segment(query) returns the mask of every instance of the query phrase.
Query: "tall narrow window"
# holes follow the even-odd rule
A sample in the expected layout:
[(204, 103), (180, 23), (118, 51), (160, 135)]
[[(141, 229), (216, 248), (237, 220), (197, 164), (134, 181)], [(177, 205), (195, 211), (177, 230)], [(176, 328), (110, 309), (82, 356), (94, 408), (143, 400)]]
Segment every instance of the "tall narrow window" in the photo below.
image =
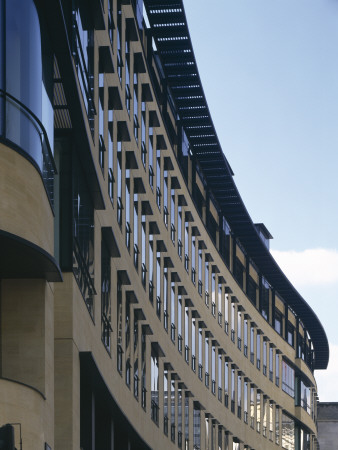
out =
[(209, 339), (207, 336), (205, 339), (205, 383), (206, 387), (209, 387)]
[(191, 279), (194, 285), (196, 282), (196, 238), (197, 237), (193, 236), (191, 238)]
[(267, 373), (267, 343), (265, 339), (263, 342), (263, 373), (266, 377)]
[(238, 309), (237, 314), (237, 335), (238, 349), (241, 350), (242, 346), (242, 315), (240, 311)]
[(171, 311), (170, 309), (171, 317), (171, 338), (172, 342), (175, 342), (176, 325), (175, 322), (175, 284), (174, 282), (171, 282)]
[(139, 228), (138, 217), (138, 208), (139, 204), (138, 199), (138, 194), (134, 192), (134, 265), (137, 271), (139, 270), (139, 257), (138, 236)]
[(240, 418), (241, 418), (242, 410), (242, 379), (241, 375), (238, 375), (237, 378), (237, 417)]
[(246, 318), (244, 321), (244, 356), (248, 357), (248, 321)]
[(248, 383), (246, 380), (244, 384), (243, 402), (244, 418), (244, 422), (247, 423), (248, 423)]
[(203, 288), (202, 281), (202, 249), (199, 249), (198, 252), (198, 289), (199, 295), (203, 296), (202, 295)]
[(259, 333), (257, 331), (257, 335), (256, 340), (257, 338), (256, 345), (257, 343), (256, 353), (257, 369), (260, 370), (261, 358), (261, 337)]
[(146, 287), (147, 278), (146, 257), (146, 220), (145, 215), (142, 215), (141, 218), (141, 259), (142, 263), (141, 264), (142, 280), (142, 284), (145, 289)]
[(176, 405), (175, 398), (175, 380), (171, 379), (171, 441), (174, 442), (175, 442), (175, 433), (176, 435), (175, 426), (175, 403)]
[(168, 371), (165, 369), (163, 373), (163, 396), (164, 394), (163, 401), (163, 421), (164, 419), (163, 426), (163, 430), (165, 435), (168, 435)]
[(180, 295), (178, 298), (178, 321), (178, 349), (181, 354), (182, 352), (182, 338), (183, 340), (182, 333), (182, 298)]
[(154, 158), (153, 151), (153, 127), (150, 127), (149, 125), (148, 135), (149, 134), (148, 139), (148, 143), (149, 163), (149, 182), (151, 189), (153, 189), (154, 179), (154, 169), (153, 156)]
[(157, 252), (156, 261), (156, 311), (159, 318), (161, 318), (161, 287), (162, 283), (161, 264), (161, 256), (160, 252)]
[(282, 362), (282, 387), (283, 391), (287, 393), (289, 395), (294, 398), (295, 396), (295, 372), (293, 368), (284, 360)]
[(130, 115), (131, 102), (130, 81), (130, 68), (129, 70), (130, 62), (130, 53), (129, 49), (130, 45), (128, 40), (126, 36), (125, 43), (125, 101), (127, 110), (129, 115)]
[(108, 193), (111, 201), (113, 204), (114, 198), (114, 156), (113, 133), (113, 111), (111, 108), (108, 112)]
[(196, 319), (194, 318), (192, 318), (191, 325), (191, 345), (192, 363), (192, 370), (195, 371), (196, 371), (196, 348), (195, 350), (196, 344)]
[(108, 352), (110, 353), (111, 347), (111, 298), (110, 294), (111, 284), (111, 264), (110, 255), (106, 245), (102, 240), (101, 245), (101, 338), (104, 345)]
[(149, 299), (152, 304), (153, 304), (154, 292), (154, 264), (153, 257), (154, 259), (153, 249), (153, 245), (154, 245), (152, 236), (149, 236), (148, 252), (150, 253), (148, 254), (149, 260)]
[(163, 324), (166, 331), (168, 331), (169, 309), (168, 311), (168, 269), (164, 267), (163, 287), (163, 321), (164, 319)]
[(200, 379), (202, 380), (202, 370), (203, 366), (202, 351), (202, 346), (203, 340), (202, 329), (203, 328), (199, 327), (198, 335), (199, 341), (198, 355), (199, 359), (199, 370), (198, 374)]
[(138, 74), (136, 73), (134, 73), (134, 96), (133, 100), (134, 118), (134, 134), (136, 142), (137, 144), (138, 142), (139, 122), (138, 117)]
[(272, 442), (273, 440), (273, 403), (270, 399), (269, 404), (269, 438)]
[(221, 401), (222, 401), (222, 355), (220, 352), (218, 355), (218, 400)]
[(279, 359), (279, 355), (276, 350), (275, 357), (275, 383), (278, 387), (280, 383), (280, 376)]
[(212, 273), (212, 313), (214, 317), (216, 313), (216, 274)]
[(254, 328), (252, 325), (250, 328), (250, 361), (253, 365), (254, 363), (254, 351), (255, 335)]
[(104, 75), (103, 73), (99, 73), (99, 109), (99, 116), (98, 114), (99, 122), (99, 163), (102, 173), (104, 173), (105, 150), (104, 133)]
[(229, 363), (226, 361), (224, 364), (224, 396), (225, 406), (228, 407), (229, 397)]
[(231, 412), (234, 413), (235, 413), (235, 370), (236, 369), (232, 368), (231, 373)]
[(270, 308), (269, 307), (269, 295), (270, 285), (264, 277), (262, 277), (262, 281), (261, 298), (261, 312), (263, 316), (266, 320), (269, 320), (269, 312)]
[(189, 222), (185, 221), (184, 224), (185, 235), (184, 244), (184, 249), (185, 259), (184, 261), (185, 269), (188, 273), (189, 271)]
[(273, 381), (273, 365), (274, 361), (273, 348), (271, 344), (269, 347), (269, 377), (270, 381)]
[(251, 384), (250, 391), (250, 425), (254, 430), (255, 414), (255, 395), (254, 386), (253, 388)]
[(212, 355), (211, 365), (212, 365), (211, 369), (212, 387), (212, 393), (215, 394), (216, 390), (216, 353), (216, 349), (214, 345), (212, 345), (212, 352), (211, 357)]
[(122, 374), (122, 357), (123, 353), (122, 344), (123, 322), (122, 307), (122, 289), (120, 281), (118, 279), (117, 286), (117, 304), (116, 302), (117, 309), (116, 314), (117, 312), (116, 318), (117, 316), (117, 369), (120, 374)]
[(275, 409), (275, 441), (278, 446), (280, 442), (280, 423), (279, 406), (276, 406)]
[(231, 303), (231, 339), (234, 343), (235, 341), (235, 304), (233, 303)]
[(201, 445), (200, 432), (201, 428), (200, 409), (196, 406), (194, 406), (193, 415), (193, 441), (194, 449), (201, 449)]
[(159, 379), (158, 360), (158, 356), (154, 354), (152, 354), (151, 359), (151, 417), (153, 421), (158, 425), (159, 415)]
[(130, 207), (131, 209), (130, 200), (130, 170), (126, 169), (125, 190), (125, 217), (126, 223), (125, 228), (126, 226), (125, 235), (125, 241), (128, 251), (130, 251), (131, 234), (130, 213)]
[(164, 174), (163, 193), (163, 218), (165, 226), (168, 227), (169, 218), (168, 203), (168, 171), (166, 170), (164, 170)]
[(283, 413), (282, 414), (282, 447), (285, 449), (289, 450), (293, 450), (295, 447), (295, 424), (294, 420), (290, 418), (290, 417)]
[(159, 210), (161, 210), (161, 199), (162, 195), (161, 190), (161, 151), (158, 149), (157, 148), (156, 155), (156, 199)]
[(146, 134), (146, 103), (142, 101), (141, 106), (141, 157), (144, 168), (146, 168), (147, 158)]
[(117, 145), (117, 197), (118, 195), (117, 202), (117, 220), (120, 227), (121, 229), (122, 223), (122, 212), (123, 208), (122, 197), (122, 142), (118, 140)]
[(189, 321), (189, 309), (186, 305), (185, 310), (185, 360), (188, 364), (189, 362)]
[(177, 247), (179, 257), (182, 259), (182, 246), (183, 248), (182, 239), (182, 213), (183, 215), (182, 207), (180, 206), (178, 206), (178, 218), (177, 233), (178, 245), (178, 249)]
[(146, 335), (144, 330), (142, 326), (141, 345), (141, 378), (142, 396), (141, 401), (142, 407), (145, 411), (146, 407)]
[(225, 293), (224, 296), (224, 315), (225, 327), (225, 331), (228, 335), (229, 329), (229, 297), (228, 293)]
[(266, 437), (267, 437), (267, 402), (266, 397), (267, 396), (263, 395), (262, 398), (263, 407), (262, 405), (263, 421), (263, 436)]
[(177, 425), (178, 447), (181, 448), (182, 448), (182, 419), (183, 415), (182, 398), (182, 389), (178, 387), (177, 404), (178, 415), (177, 418)]
[(185, 450), (188, 450), (189, 442), (189, 397), (187, 396), (185, 396), (185, 409), (184, 413), (185, 417)]
[(218, 323), (221, 327), (222, 325), (222, 285), (219, 281), (218, 286)]
[(207, 261), (205, 261), (205, 281), (204, 279), (205, 287), (205, 303), (208, 308), (209, 306), (209, 262)]
[(174, 245), (175, 245), (176, 240), (176, 236), (175, 217), (175, 190), (173, 189), (171, 189), (171, 209), (170, 213), (171, 217), (171, 239)]
[(261, 428), (261, 394), (257, 389), (256, 396), (256, 406), (257, 414), (256, 412), (257, 418), (257, 423), (256, 421), (257, 428), (256, 426), (257, 432), (260, 432)]

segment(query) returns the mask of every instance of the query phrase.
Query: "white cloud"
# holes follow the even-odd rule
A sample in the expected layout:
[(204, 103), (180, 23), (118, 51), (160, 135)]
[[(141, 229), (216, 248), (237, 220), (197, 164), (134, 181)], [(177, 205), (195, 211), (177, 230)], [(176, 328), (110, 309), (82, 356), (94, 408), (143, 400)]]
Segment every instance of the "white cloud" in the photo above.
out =
[(337, 384), (338, 376), (338, 345), (330, 344), (330, 358), (328, 368), (329, 369), (322, 371), (323, 370), (315, 371), (315, 377), (317, 382), (319, 398), (320, 402), (338, 402), (338, 382)]
[(318, 248), (316, 249), (309, 249), (299, 252), (291, 250), (287, 251), (271, 250), (271, 254), (290, 281), (296, 286), (309, 286), (338, 283), (338, 251), (336, 250)]

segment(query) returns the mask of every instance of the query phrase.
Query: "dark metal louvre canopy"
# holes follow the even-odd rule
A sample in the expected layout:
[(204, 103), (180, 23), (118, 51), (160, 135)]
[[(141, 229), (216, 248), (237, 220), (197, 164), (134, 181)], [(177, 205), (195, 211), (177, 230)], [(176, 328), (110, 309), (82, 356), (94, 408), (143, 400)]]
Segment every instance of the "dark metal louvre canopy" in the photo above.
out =
[(261, 271), (264, 276), (282, 297), (285, 302), (296, 312), (311, 336), (315, 352), (314, 369), (324, 369), (328, 366), (329, 350), (327, 337), (322, 325), (313, 310), (300, 295), (286, 277), (260, 238), (233, 180), (233, 173), (229, 164), (222, 151), (212, 120), (199, 75), (183, 5), (183, 0), (144, 0), (151, 29), (161, 61), (167, 82), (184, 130), (189, 140), (192, 151), (202, 169), (208, 185), (235, 234), (244, 246), (248, 254)]

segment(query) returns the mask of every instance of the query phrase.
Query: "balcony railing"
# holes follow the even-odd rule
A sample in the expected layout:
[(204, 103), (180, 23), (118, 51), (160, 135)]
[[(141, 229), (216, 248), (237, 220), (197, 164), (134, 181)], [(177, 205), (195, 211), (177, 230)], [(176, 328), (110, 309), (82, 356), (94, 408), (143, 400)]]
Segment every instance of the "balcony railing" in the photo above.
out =
[(189, 350), (190, 352), (189, 346), (185, 345), (185, 360), (189, 365)]
[(224, 330), (226, 334), (229, 334), (229, 324), (226, 320), (224, 323)]
[(166, 436), (168, 435), (168, 417), (166, 416), (164, 416), (163, 423), (163, 431)]
[(159, 296), (157, 296), (156, 299), (156, 312), (158, 317), (160, 318), (161, 316), (161, 300)]
[(174, 344), (175, 341), (175, 332), (176, 328), (175, 324), (172, 323), (171, 326), (171, 339)]
[(192, 355), (192, 362), (191, 367), (194, 372), (196, 371), (196, 356), (194, 355)]
[(175, 424), (173, 422), (171, 425), (171, 441), (174, 442), (175, 442), (176, 430)]
[(158, 426), (159, 412), (159, 407), (157, 403), (153, 400), (151, 402), (151, 418)]
[(92, 318), (94, 317), (94, 296), (96, 293), (93, 279), (88, 269), (88, 265), (82, 255), (77, 239), (74, 236), (73, 241), (73, 271), (75, 278), (77, 282), (82, 295), (84, 299), (88, 310)]
[(225, 407), (227, 407), (228, 409), (229, 403), (229, 396), (227, 392), (225, 392), (224, 397), (224, 401)]
[(178, 338), (178, 350), (181, 354), (182, 352), (182, 345), (183, 339), (181, 335), (179, 333)]
[[(28, 156), (29, 160), (39, 169), (51, 206), (53, 207), (54, 199), (54, 176), (56, 173), (56, 168), (47, 133), (41, 122), (33, 112), (17, 99), (0, 88), (0, 137), (6, 141), (11, 142)], [(7, 126), (9, 122), (12, 126)]]

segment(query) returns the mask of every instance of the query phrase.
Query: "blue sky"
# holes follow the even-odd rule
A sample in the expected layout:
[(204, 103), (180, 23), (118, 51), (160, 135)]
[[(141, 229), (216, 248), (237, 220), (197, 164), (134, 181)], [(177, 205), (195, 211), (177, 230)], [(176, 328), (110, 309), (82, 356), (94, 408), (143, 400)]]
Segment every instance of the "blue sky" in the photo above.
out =
[(338, 0), (211, 0), (206, 4), (205, 0), (184, 0), (185, 8), (197, 63), (208, 103), (222, 148), (235, 174), (235, 182), (254, 222), (263, 222), (274, 237), (271, 243), (271, 250), (276, 260), (298, 290), (313, 308), (325, 327), (330, 344), (331, 357), (328, 371), (316, 371), (320, 401), (338, 401), (338, 333), (337, 328), (338, 306), (338, 247), (337, 243), (338, 197)]

